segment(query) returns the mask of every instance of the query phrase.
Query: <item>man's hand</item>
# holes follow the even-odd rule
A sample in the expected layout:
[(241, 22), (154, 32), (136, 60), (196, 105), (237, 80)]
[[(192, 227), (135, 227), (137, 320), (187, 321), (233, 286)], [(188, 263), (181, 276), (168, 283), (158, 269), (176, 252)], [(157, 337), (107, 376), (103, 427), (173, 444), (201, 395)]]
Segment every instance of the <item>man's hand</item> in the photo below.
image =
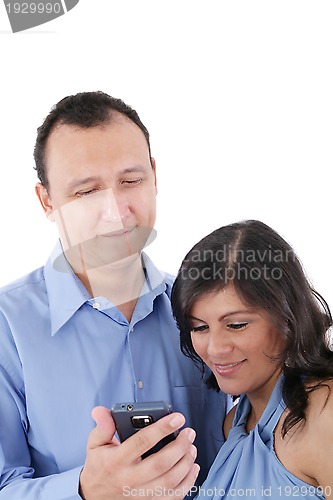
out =
[(199, 471), (199, 466), (193, 463), (196, 457), (196, 449), (193, 444), (195, 433), (193, 429), (187, 428), (182, 430), (174, 441), (165, 446), (162, 450), (142, 460), (141, 456), (166, 436), (182, 427), (186, 421), (180, 413), (173, 413), (163, 418), (151, 425), (139, 431), (121, 444), (114, 436), (116, 430), (110, 411), (103, 407), (95, 407), (92, 414), (97, 426), (91, 432), (88, 440), (86, 461), (80, 477), (80, 494), (84, 500), (117, 500), (134, 497), (154, 499), (153, 497), (173, 499), (182, 499), (194, 484)]

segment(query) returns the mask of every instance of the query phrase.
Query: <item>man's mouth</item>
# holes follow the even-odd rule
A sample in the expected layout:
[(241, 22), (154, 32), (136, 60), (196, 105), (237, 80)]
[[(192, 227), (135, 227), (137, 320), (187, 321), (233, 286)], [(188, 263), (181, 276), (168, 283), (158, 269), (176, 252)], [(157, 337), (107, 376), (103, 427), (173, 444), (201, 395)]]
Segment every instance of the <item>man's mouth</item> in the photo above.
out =
[(131, 227), (125, 228), (118, 230), (113, 231), (106, 233), (101, 234), (98, 236), (107, 237), (116, 237), (125, 236), (131, 233), (137, 226), (133, 226)]

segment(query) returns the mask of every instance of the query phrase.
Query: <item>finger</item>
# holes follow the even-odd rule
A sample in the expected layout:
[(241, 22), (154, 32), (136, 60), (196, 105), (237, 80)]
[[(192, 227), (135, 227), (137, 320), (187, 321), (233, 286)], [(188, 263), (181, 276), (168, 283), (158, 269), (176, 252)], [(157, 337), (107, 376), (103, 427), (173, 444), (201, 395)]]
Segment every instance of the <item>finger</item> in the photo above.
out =
[(153, 488), (161, 484), (167, 483), (170, 488), (180, 483), (187, 475), (192, 467), (198, 451), (192, 443), (195, 438), (195, 432), (191, 429), (183, 429), (178, 436), (176, 440), (170, 443), (158, 452), (146, 458), (139, 463), (137, 467), (140, 477), (145, 479), (145, 487), (149, 487)]
[(87, 449), (93, 449), (97, 448), (101, 446), (112, 444), (119, 444), (118, 440), (114, 437), (116, 430), (115, 426), (110, 410), (101, 406), (97, 406), (92, 411), (92, 416), (96, 423), (96, 426), (91, 432), (88, 439)]
[(185, 419), (181, 413), (173, 413), (172, 414), (164, 417), (156, 422), (137, 432), (132, 436), (122, 443), (123, 452), (133, 457), (133, 461), (137, 461), (139, 457), (149, 450), (162, 439), (181, 428), (185, 423)]
[(195, 491), (194, 486), (200, 470), (200, 466), (193, 463), (193, 456), (189, 460), (188, 456), (182, 459), (173, 469), (166, 474), (160, 477), (156, 480), (147, 484), (147, 482), (141, 490), (146, 492), (155, 499), (155, 497), (159, 497), (171, 499), (184, 498), (190, 490)]
[[(175, 487), (171, 492), (174, 491), (174, 498), (179, 498), (183, 499), (190, 491), (196, 493), (198, 492), (198, 488), (194, 486), (198, 476), (200, 470), (200, 466), (194, 463), (189, 473), (180, 484)], [(166, 496), (170, 498), (169, 491), (168, 491)]]

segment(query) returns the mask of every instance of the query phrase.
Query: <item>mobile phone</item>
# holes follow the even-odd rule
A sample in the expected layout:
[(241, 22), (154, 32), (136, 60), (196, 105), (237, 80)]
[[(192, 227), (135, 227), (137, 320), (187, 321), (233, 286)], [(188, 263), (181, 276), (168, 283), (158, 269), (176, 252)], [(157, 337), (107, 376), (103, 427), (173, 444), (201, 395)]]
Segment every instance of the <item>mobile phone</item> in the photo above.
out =
[[(172, 407), (171, 403), (163, 401), (158, 401), (154, 402), (137, 403), (131, 402), (118, 403), (112, 406), (111, 411), (120, 441), (122, 442), (141, 429), (153, 423), (172, 412)], [(175, 439), (177, 433), (173, 433), (164, 438), (151, 449), (141, 456), (144, 458), (158, 451), (164, 446)]]

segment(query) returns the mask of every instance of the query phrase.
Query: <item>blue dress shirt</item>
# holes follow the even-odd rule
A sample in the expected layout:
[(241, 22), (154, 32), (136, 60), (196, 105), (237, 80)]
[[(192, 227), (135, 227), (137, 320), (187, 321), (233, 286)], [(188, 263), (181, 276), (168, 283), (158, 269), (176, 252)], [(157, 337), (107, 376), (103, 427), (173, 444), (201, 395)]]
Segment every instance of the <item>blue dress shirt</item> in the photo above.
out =
[[(60, 500), (81, 498), (78, 493), (79, 477), (85, 460), (87, 439), (95, 424), (91, 416), (92, 407), (99, 405), (110, 407), (117, 402), (166, 400), (172, 403), (175, 411), (183, 412), (187, 424), (197, 431), (198, 460), (205, 475), (222, 442), (222, 423), (228, 404), (226, 396), (206, 388), (200, 372), (193, 362), (182, 354), (179, 347), (179, 334), (173, 318), (169, 299), (173, 277), (159, 272), (146, 255), (142, 255), (146, 276), (146, 281), (129, 324), (117, 307), (103, 297), (92, 298), (71, 271), (58, 246), (45, 266), (4, 288), (0, 292), (0, 500)], [(60, 271), (59, 258), (64, 266)]]

